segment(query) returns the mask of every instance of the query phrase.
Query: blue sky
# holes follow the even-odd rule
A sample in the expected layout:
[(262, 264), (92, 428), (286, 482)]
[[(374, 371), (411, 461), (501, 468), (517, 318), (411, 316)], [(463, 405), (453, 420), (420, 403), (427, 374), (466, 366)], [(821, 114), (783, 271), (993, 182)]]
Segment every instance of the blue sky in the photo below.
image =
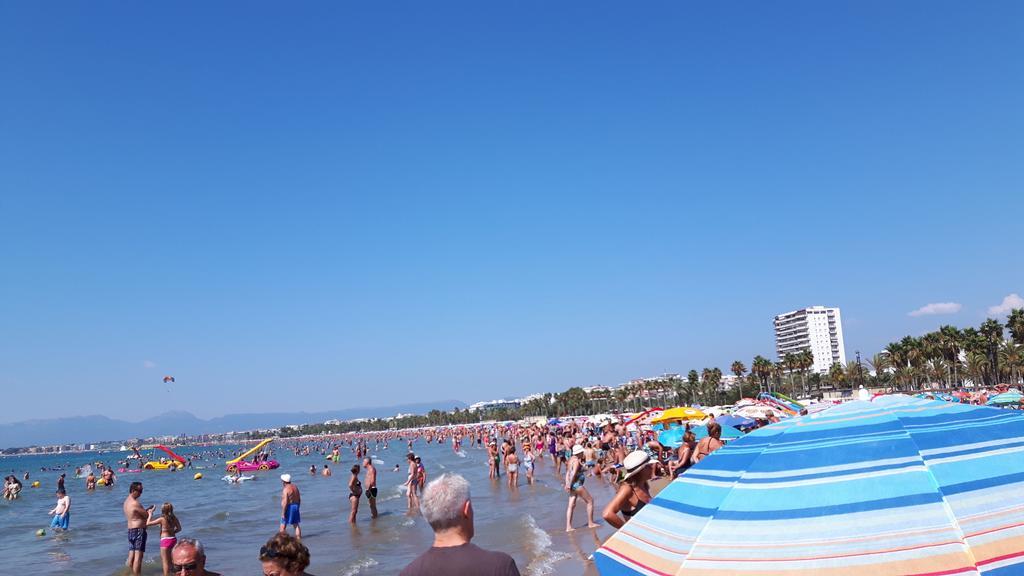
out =
[[(818, 303), (843, 307), (848, 355), (944, 324), (977, 324), (1009, 294), (1024, 294), (1024, 269), (1018, 230), (1024, 181), (1024, 5), (1018, 2), (424, 2), (6, 3), (0, 28), (0, 364), (5, 399), (0, 421), (98, 413), (132, 420), (179, 408), (207, 417), (231, 412), (324, 409), (449, 398), (470, 401), (719, 365), (773, 351), (771, 319), (777, 313)], [(907, 316), (928, 303), (959, 303), (955, 313)], [(170, 393), (159, 382), (165, 373), (178, 378)]]

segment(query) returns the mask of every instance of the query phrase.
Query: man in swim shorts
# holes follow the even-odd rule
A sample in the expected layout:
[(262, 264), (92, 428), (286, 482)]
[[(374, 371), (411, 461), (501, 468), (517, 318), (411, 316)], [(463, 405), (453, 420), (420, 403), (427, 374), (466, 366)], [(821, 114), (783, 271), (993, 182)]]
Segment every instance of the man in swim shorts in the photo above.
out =
[(129, 488), (129, 494), (123, 505), (123, 510), (127, 523), (129, 550), (126, 564), (134, 575), (140, 575), (146, 546), (147, 536), (146, 526), (154, 508), (153, 504), (147, 508), (143, 508), (139, 500), (143, 491), (143, 486), (141, 482), (132, 482)]
[(283, 485), (281, 505), (282, 507), (282, 517), (279, 532), (286, 532), (287, 526), (290, 525), (294, 526), (296, 539), (301, 539), (300, 514), (300, 505), (301, 499), (299, 489), (291, 483), (291, 475), (286, 473), (280, 476)]
[(372, 462), (371, 458), (368, 457), (363, 459), (363, 466), (366, 472), (364, 477), (365, 493), (368, 500), (372, 518), (376, 518), (378, 515), (376, 504), (377, 495), (376, 474), (377, 472)]

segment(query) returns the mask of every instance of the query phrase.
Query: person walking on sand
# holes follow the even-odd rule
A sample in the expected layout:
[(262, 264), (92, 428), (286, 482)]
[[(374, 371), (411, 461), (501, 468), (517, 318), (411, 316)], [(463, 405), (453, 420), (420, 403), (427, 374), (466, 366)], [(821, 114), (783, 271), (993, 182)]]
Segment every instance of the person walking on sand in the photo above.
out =
[(60, 530), (65, 531), (69, 529), (70, 511), (71, 501), (65, 490), (62, 488), (56, 491), (57, 503), (55, 507), (48, 513), (54, 516), (50, 525), (51, 529)]
[(123, 504), (123, 512), (127, 523), (129, 550), (126, 564), (134, 575), (138, 576), (141, 572), (143, 559), (146, 547), (147, 535), (146, 527), (155, 506), (143, 507), (139, 500), (143, 491), (143, 484), (137, 481), (131, 483), (129, 487), (129, 494)]
[(363, 491), (362, 485), (359, 479), (359, 466), (354, 464), (351, 468), (351, 476), (348, 485), (350, 492), (349, 496), (350, 506), (350, 511), (349, 522), (355, 524), (360, 499)]
[(371, 518), (377, 518), (378, 514), (376, 503), (377, 493), (376, 476), (377, 472), (372, 462), (371, 458), (368, 457), (363, 459), (363, 466), (366, 471), (364, 479), (365, 491), (371, 513)]
[(294, 526), (295, 538), (301, 539), (301, 532), (300, 521), (301, 523), (300, 508), (301, 498), (299, 489), (292, 483), (290, 474), (285, 473), (280, 476), (282, 483), (282, 496), (281, 500), (282, 516), (279, 532), (285, 533), (288, 525)]
[(569, 495), (568, 505), (566, 515), (566, 531), (571, 532), (575, 530), (572, 526), (572, 519), (578, 498), (582, 498), (586, 504), (588, 521), (588, 527), (592, 528), (599, 527), (594, 521), (594, 502), (592, 497), (584, 486), (585, 476), (585, 469), (583, 461), (584, 455), (584, 450), (582, 446), (576, 444), (572, 449), (572, 456), (568, 463), (564, 486)]
[(162, 562), (164, 576), (168, 576), (171, 574), (172, 562), (172, 551), (177, 543), (176, 535), (181, 531), (181, 525), (175, 514), (171, 503), (166, 502), (162, 505), (161, 512), (161, 516), (157, 518), (152, 518), (147, 522), (147, 526), (152, 526), (156, 525), (160, 526), (160, 554)]

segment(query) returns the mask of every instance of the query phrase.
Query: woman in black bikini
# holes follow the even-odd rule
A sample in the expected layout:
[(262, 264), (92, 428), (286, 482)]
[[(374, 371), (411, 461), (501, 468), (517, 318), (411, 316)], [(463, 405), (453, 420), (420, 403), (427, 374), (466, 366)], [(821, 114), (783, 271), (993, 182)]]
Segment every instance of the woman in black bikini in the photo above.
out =
[(349, 481), (348, 485), (350, 492), (349, 498), (351, 510), (349, 520), (350, 523), (355, 523), (359, 505), (359, 501), (363, 491), (361, 483), (359, 479), (359, 473), (360, 469), (358, 465), (353, 465), (351, 469), (352, 476)]
[(638, 450), (627, 455), (623, 463), (624, 476), (615, 495), (603, 511), (602, 516), (608, 523), (616, 528), (620, 528), (652, 499), (648, 483), (653, 473), (651, 464), (655, 463), (646, 452)]

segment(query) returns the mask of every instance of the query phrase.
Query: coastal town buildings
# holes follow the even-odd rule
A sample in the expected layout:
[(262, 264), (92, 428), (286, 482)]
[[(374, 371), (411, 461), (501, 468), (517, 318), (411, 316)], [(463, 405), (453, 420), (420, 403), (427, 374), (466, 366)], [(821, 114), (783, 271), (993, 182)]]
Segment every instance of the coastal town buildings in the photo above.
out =
[(845, 365), (846, 361), (840, 309), (836, 307), (814, 306), (774, 316), (774, 325), (777, 357), (780, 361), (788, 354), (793, 354), (810, 349), (814, 359), (811, 371), (821, 374), (827, 374), (832, 364), (837, 363)]

